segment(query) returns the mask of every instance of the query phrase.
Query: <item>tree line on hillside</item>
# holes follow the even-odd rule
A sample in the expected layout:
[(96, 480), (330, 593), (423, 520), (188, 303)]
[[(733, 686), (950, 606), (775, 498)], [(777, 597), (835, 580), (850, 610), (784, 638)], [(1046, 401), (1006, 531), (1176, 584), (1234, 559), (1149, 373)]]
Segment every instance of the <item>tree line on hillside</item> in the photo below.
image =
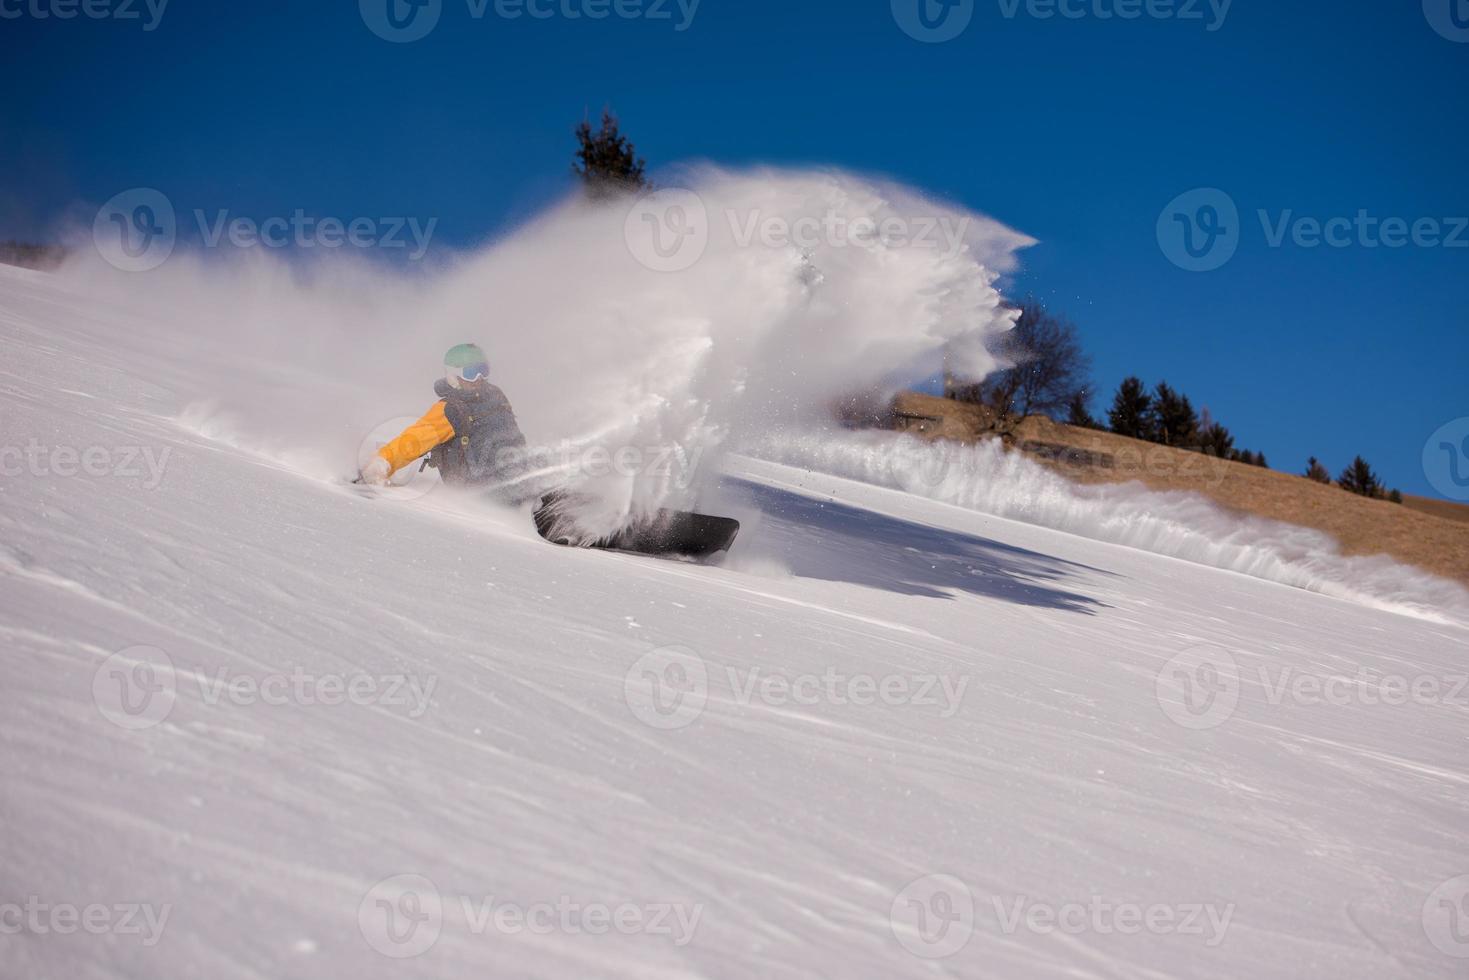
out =
[[(1173, 447), (1199, 451), (1220, 458), (1268, 468), (1268, 462), (1264, 453), (1236, 447), (1234, 436), (1226, 426), (1212, 418), (1207, 408), (1197, 412), (1190, 398), (1163, 380), (1150, 392), (1139, 377), (1125, 378), (1119, 386), (1107, 415), (1107, 428), (1114, 433)], [(1082, 406), (1076, 406), (1084, 411), (1073, 414), (1068, 422), (1085, 425), (1090, 420)]]
[[(987, 408), (993, 430), (1008, 434), (1027, 416), (1040, 414), (1076, 427), (1093, 429), (1266, 468), (1269, 464), (1264, 453), (1237, 447), (1231, 430), (1211, 416), (1207, 408), (1196, 410), (1190, 397), (1162, 380), (1152, 389), (1134, 375), (1122, 380), (1103, 421), (1090, 414), (1089, 358), (1084, 351), (1076, 325), (1064, 315), (1053, 313), (1032, 296), (1020, 302), (1016, 327), (1002, 338), (993, 351), (1007, 366), (977, 383), (959, 384), (946, 377), (946, 396)], [(1365, 460), (1360, 455), (1333, 481), (1326, 467), (1311, 456), (1305, 477), (1371, 498), (1403, 503), (1399, 490), (1388, 490)]]
[(1042, 414), (1074, 426), (1099, 430), (1179, 448), (1190, 449), (1261, 467), (1268, 465), (1264, 454), (1235, 447), (1231, 431), (1204, 412), (1196, 411), (1190, 398), (1163, 381), (1150, 391), (1138, 377), (1129, 377), (1120, 384), (1104, 424), (1089, 413), (1091, 359), (1084, 353), (1075, 324), (1065, 316), (1051, 312), (1033, 296), (1021, 301), (1015, 327), (1000, 340), (993, 352), (1008, 366), (977, 383), (946, 385), (946, 394), (958, 400), (978, 404), (988, 409), (996, 431), (1007, 432), (1028, 415)]
[[(1336, 485), (1346, 491), (1373, 499), (1385, 499), (1398, 504), (1405, 502), (1399, 489), (1388, 490), (1367, 461), (1359, 454), (1338, 476), (1335, 481)], [(1310, 456), (1304, 476), (1312, 481), (1331, 486), (1333, 482), (1328, 469), (1315, 456)]]
[(48, 271), (60, 266), (68, 254), (64, 247), (57, 245), (45, 245), (11, 240), (0, 243), (0, 263), (26, 268)]

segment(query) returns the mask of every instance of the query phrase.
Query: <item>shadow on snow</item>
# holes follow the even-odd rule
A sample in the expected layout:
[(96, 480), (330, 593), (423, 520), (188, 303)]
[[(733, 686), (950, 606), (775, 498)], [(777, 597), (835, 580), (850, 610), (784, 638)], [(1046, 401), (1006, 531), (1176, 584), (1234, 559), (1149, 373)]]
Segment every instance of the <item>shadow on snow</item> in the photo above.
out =
[(960, 591), (1031, 606), (1092, 614), (1107, 605), (1086, 595), (1060, 588), (1059, 583), (1079, 571), (1099, 571), (1088, 566), (959, 531), (947, 530), (741, 480), (733, 481), (760, 511), (779, 520), (765, 524), (760, 533), (766, 547), (777, 552), (793, 575), (855, 584), (911, 595), (947, 598)]

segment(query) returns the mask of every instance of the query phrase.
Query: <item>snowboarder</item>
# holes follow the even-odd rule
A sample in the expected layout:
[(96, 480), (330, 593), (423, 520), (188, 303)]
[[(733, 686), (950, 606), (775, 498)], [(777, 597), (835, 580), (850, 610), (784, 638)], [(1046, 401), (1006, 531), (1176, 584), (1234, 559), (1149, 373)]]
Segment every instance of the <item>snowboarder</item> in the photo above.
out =
[(387, 444), (360, 470), (358, 483), (384, 486), (394, 473), (427, 455), (426, 465), (437, 467), (445, 483), (485, 489), (512, 505), (540, 497), (533, 515), (538, 533), (555, 544), (701, 558), (729, 549), (739, 530), (739, 522), (730, 518), (708, 516), (687, 511), (662, 510), (609, 535), (590, 537), (577, 530), (574, 515), (578, 497), (563, 487), (532, 488), (525, 442), (505, 393), (489, 382), (489, 363), (484, 351), (474, 344), (461, 344), (446, 352), (444, 377), (434, 384), (439, 400), (416, 422)]
[(445, 376), (434, 383), (439, 400), (420, 419), (383, 447), (360, 471), (360, 483), (384, 486), (394, 473), (427, 455), (427, 465), (437, 468), (446, 484), (504, 490), (524, 471), (526, 443), (504, 391), (489, 382), (489, 363), (485, 352), (475, 344), (459, 344), (445, 353)]

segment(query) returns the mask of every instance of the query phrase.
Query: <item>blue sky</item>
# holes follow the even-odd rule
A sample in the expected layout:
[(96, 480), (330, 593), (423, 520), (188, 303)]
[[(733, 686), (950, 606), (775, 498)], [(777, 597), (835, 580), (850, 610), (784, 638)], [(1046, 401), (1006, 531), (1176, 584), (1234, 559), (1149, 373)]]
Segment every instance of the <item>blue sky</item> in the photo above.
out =
[[(1336, 471), (1362, 452), (1392, 486), (1436, 496), (1421, 459), (1425, 442), (1439, 426), (1469, 414), (1469, 227), (1469, 139), (1469, 0), (1326, 5), (1290, 0), (1008, 0), (967, 0), (928, 21), (958, 35), (936, 44), (914, 39), (916, 0), (620, 0), (440, 0), (436, 26), (420, 40), (392, 44), (368, 28), (388, 0), (230, 4), (174, 0), (88, 0), (113, 16), (60, 18), (69, 0), (0, 0), (0, 237), (41, 237), (78, 200), (95, 206), (127, 187), (154, 186), (182, 204), (242, 213), (437, 216), (436, 243), (464, 247), (494, 236), (564, 190), (575, 122), (609, 104), (654, 167), (682, 160), (828, 164), (889, 175), (995, 216), (1042, 241), (1027, 253), (1011, 292), (1033, 292), (1077, 322), (1095, 359), (1098, 413), (1125, 374), (1180, 387), (1278, 468), (1299, 471), (1312, 453)], [(1166, 205), (1195, 188), (1219, 188), (1236, 208), (1228, 261), (1214, 271), (1189, 272), (1172, 262), (1157, 233)], [(1357, 219), (1420, 222), (1419, 244), (1369, 247), (1354, 226), (1335, 225), (1339, 246), (1270, 239), (1282, 219)], [(531, 2), (552, 16), (504, 18)], [(1201, 222), (1197, 199), (1179, 213)]]

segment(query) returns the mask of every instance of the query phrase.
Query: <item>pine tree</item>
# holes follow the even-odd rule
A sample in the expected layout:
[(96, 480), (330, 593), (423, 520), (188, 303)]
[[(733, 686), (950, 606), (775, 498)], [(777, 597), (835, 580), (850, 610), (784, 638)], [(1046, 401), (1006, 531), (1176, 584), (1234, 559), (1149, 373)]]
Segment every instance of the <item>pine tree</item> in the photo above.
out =
[(1092, 416), (1089, 410), (1087, 393), (1083, 391), (1077, 391), (1068, 404), (1067, 424), (1075, 427), (1091, 429), (1098, 429), (1102, 428), (1101, 424)]
[(1108, 420), (1111, 431), (1117, 434), (1134, 438), (1147, 438), (1150, 434), (1150, 415), (1153, 402), (1140, 379), (1136, 377), (1128, 377), (1120, 385), (1108, 414)]
[(578, 146), (573, 172), (583, 179), (589, 195), (595, 199), (605, 199), (621, 193), (651, 186), (645, 175), (646, 160), (637, 156), (632, 142), (620, 133), (618, 121), (609, 109), (603, 109), (600, 130), (594, 132), (589, 121), (584, 119), (575, 130)]
[(1195, 443), (1198, 433), (1199, 420), (1188, 398), (1170, 387), (1166, 382), (1160, 382), (1156, 387), (1153, 399), (1153, 439), (1169, 446), (1187, 446)]
[(1329, 472), (1323, 464), (1315, 457), (1311, 456), (1308, 460), (1308, 468), (1304, 475), (1309, 479), (1316, 482), (1329, 485), (1332, 481)]
[(1262, 468), (1269, 468), (1266, 456), (1263, 452), (1258, 452), (1256, 455), (1256, 465)]
[(1353, 461), (1337, 478), (1338, 485), (1344, 489), (1357, 494), (1373, 498), (1381, 498), (1384, 494), (1383, 487), (1379, 479), (1368, 463), (1359, 454)]
[(1233, 437), (1227, 428), (1218, 422), (1214, 422), (1200, 432), (1199, 444), (1205, 453), (1221, 459), (1238, 459), (1238, 451), (1233, 448)]
[(1393, 503), (1402, 505), (1404, 501), (1402, 494), (1398, 489), (1393, 489), (1390, 493), (1388, 499)]

